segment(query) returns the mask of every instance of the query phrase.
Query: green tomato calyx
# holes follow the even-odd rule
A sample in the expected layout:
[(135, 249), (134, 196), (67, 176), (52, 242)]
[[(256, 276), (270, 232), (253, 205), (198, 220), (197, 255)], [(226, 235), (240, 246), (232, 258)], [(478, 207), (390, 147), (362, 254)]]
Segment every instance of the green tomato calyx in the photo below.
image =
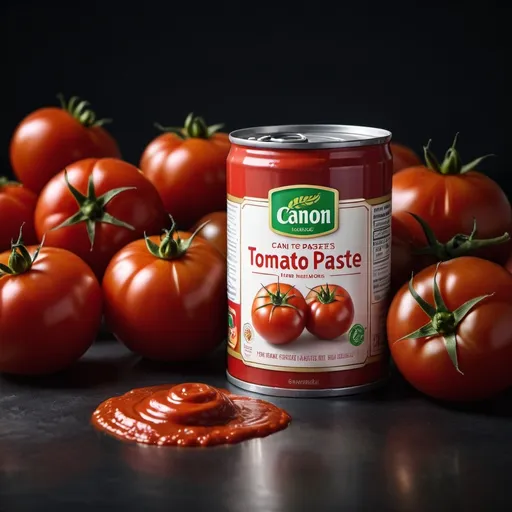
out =
[(298, 311), (298, 308), (292, 304), (289, 303), (289, 301), (298, 296), (293, 293), (295, 290), (295, 286), (291, 287), (287, 292), (283, 293), (280, 287), (279, 279), (278, 279), (276, 292), (274, 293), (269, 290), (267, 286), (261, 284), (263, 290), (265, 290), (265, 294), (256, 296), (256, 298), (261, 299), (269, 299), (269, 301), (262, 305), (255, 308), (255, 312), (260, 309), (265, 308), (270, 306), (272, 308), (269, 317), (270, 321), (276, 308), (281, 307), (291, 308)]
[(412, 212), (408, 212), (420, 225), (423, 231), (427, 241), (427, 246), (423, 248), (415, 250), (413, 254), (420, 255), (429, 255), (433, 256), (439, 261), (446, 261), (455, 258), (468, 255), (479, 249), (497, 245), (510, 241), (510, 235), (506, 232), (502, 235), (498, 237), (483, 239), (476, 238), (477, 230), (477, 225), (475, 217), (473, 220), (473, 227), (470, 234), (457, 234), (445, 244), (438, 241), (433, 230), (430, 226), (424, 219)]
[(94, 246), (96, 223), (105, 223), (132, 230), (136, 229), (133, 226), (112, 216), (112, 215), (105, 211), (105, 207), (113, 198), (122, 193), (129, 190), (135, 190), (137, 187), (122, 187), (110, 190), (98, 198), (96, 195), (92, 173), (89, 175), (87, 195), (82, 194), (70, 183), (67, 170), (64, 170), (64, 178), (70, 192), (76, 200), (79, 208), (77, 212), (58, 225), (52, 228), (53, 231), (61, 228), (78, 224), (82, 222), (85, 223), (92, 251)]
[(435, 330), (440, 334), (445, 335), (449, 335), (453, 332), (456, 327), (456, 322), (454, 314), (452, 312), (448, 312), (438, 311), (432, 319), (432, 324)]
[(98, 127), (112, 122), (112, 119), (97, 119), (95, 112), (89, 108), (90, 104), (88, 101), (82, 100), (76, 96), (71, 97), (68, 102), (61, 92), (57, 96), (60, 102), (61, 108), (67, 112), (82, 125), (87, 128), (94, 127)]
[(456, 148), (459, 133), (457, 133), (454, 138), (452, 145), (445, 154), (444, 160), (440, 163), (430, 148), (431, 140), (428, 141), (427, 145), (423, 147), (426, 166), (430, 169), (444, 175), (459, 175), (473, 170), (485, 159), (494, 155), (490, 154), (477, 158), (467, 164), (463, 164), (459, 153)]
[(0, 188), (6, 186), (21, 186), (21, 183), (11, 180), (5, 176), (0, 176)]
[(451, 361), (458, 372), (463, 374), (459, 367), (457, 352), (457, 329), (459, 324), (472, 309), (480, 302), (494, 294), (483, 295), (469, 300), (452, 312), (447, 308), (437, 283), (437, 275), (440, 263), (438, 263), (434, 272), (433, 287), (434, 305), (429, 304), (417, 293), (413, 286), (413, 280), (414, 276), (412, 276), (409, 282), (409, 291), (419, 306), (430, 319), (430, 321), (415, 331), (404, 336), (395, 342), (399, 342), (408, 339), (418, 339), (441, 335), (443, 338), (446, 349)]
[(201, 224), (192, 234), (188, 239), (182, 239), (176, 227), (176, 223), (171, 215), (169, 215), (171, 222), (171, 227), (168, 231), (164, 229), (159, 245), (154, 242), (145, 234), (144, 235), (145, 240), (148, 251), (155, 257), (168, 260), (177, 259), (185, 255), (189, 249), (194, 239), (197, 235), (210, 221), (207, 221)]
[(161, 131), (167, 133), (172, 133), (183, 139), (194, 138), (208, 139), (224, 127), (223, 123), (208, 126), (203, 118), (190, 113), (186, 119), (183, 127), (165, 127), (158, 123), (154, 123), (154, 126)]
[(313, 288), (308, 288), (311, 292), (315, 293), (319, 302), (323, 304), (330, 304), (336, 301), (337, 294), (336, 293), (336, 287), (330, 290), (328, 282), (325, 286), (325, 289), (323, 285), (320, 286), (320, 291)]
[(0, 277), (7, 275), (18, 275), (29, 271), (36, 260), (44, 243), (44, 237), (32, 256), (31, 256), (23, 242), (22, 229), (23, 231), (24, 222), (20, 228), (19, 235), (17, 241), (15, 242), (11, 239), (11, 252), (7, 265), (0, 263)]

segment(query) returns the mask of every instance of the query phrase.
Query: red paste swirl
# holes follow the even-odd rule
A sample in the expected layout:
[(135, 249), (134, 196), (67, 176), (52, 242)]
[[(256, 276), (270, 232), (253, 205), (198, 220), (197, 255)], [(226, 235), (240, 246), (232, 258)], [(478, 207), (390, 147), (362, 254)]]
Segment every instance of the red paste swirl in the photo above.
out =
[(111, 398), (100, 404), (93, 414), (92, 422), (95, 427), (120, 439), (148, 444), (190, 446), (207, 446), (240, 442), (255, 437), (264, 437), (287, 427), (292, 418), (284, 411), (267, 401), (232, 394), (227, 390), (215, 388), (201, 383), (185, 383), (171, 387), (165, 386), (153, 386), (133, 390), (121, 396)]

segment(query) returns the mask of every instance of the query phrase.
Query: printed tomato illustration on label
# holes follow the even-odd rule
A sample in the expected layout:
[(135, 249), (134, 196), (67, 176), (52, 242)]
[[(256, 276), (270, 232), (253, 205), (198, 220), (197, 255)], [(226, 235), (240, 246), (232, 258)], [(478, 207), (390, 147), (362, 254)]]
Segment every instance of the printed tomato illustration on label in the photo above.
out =
[(352, 323), (354, 316), (354, 307), (352, 299), (346, 290), (338, 285), (327, 283), (311, 289), (306, 299), (309, 308), (306, 327), (309, 332), (321, 339), (334, 339), (346, 333), (349, 329)]
[(326, 125), (309, 125), (297, 127), (267, 127), (237, 131), (231, 134), (232, 146), (228, 162), (228, 300), (241, 336), (235, 349), (230, 342), (228, 349), (228, 379), (237, 386), (260, 393), (290, 396), (316, 396), (354, 393), (385, 379), (388, 369), (384, 330), (390, 278), (391, 196), (392, 161), (389, 146), (389, 132), (377, 129)]
[(277, 282), (269, 285), (263, 285), (257, 294), (253, 302), (251, 318), (254, 326), (259, 335), (268, 342), (275, 345), (284, 345), (296, 340), (304, 330), (307, 312), (307, 306), (303, 295), (293, 286)]

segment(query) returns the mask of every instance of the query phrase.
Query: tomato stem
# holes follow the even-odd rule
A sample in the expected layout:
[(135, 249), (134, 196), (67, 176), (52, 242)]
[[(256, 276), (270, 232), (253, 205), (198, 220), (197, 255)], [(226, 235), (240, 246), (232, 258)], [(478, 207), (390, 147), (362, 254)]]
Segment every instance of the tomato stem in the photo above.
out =
[(0, 176), (0, 188), (4, 186), (21, 186), (21, 183), (17, 182), (18, 181), (11, 180), (5, 176)]
[(269, 318), (271, 319), (273, 313), (276, 307), (285, 307), (294, 309), (299, 311), (297, 307), (289, 303), (290, 299), (298, 297), (294, 294), (289, 294), (295, 289), (295, 285), (289, 288), (287, 292), (283, 294), (281, 291), (279, 277), (277, 283), (277, 288), (276, 293), (271, 292), (265, 285), (261, 284), (261, 286), (265, 291), (267, 295), (261, 295), (256, 298), (262, 299), (269, 298), (270, 302), (266, 303), (255, 308), (255, 311), (266, 307), (271, 306), (272, 307), (271, 312)]
[(20, 227), (19, 235), (17, 241), (15, 242), (11, 239), (11, 253), (9, 257), (7, 265), (0, 263), (0, 277), (7, 275), (18, 275), (29, 271), (36, 260), (44, 243), (44, 235), (40, 244), (32, 256), (30, 254), (24, 244), (22, 232), (24, 223)]
[(439, 163), (435, 155), (431, 150), (430, 147), (432, 140), (430, 139), (427, 144), (427, 145), (423, 147), (424, 152), (424, 156), (425, 162), (428, 168), (433, 170), (437, 172), (441, 172)]
[(455, 319), (453, 313), (440, 311), (440, 312), (436, 313), (432, 319), (432, 323), (434, 328), (438, 333), (443, 334), (451, 334), (455, 326)]
[(444, 175), (460, 175), (475, 169), (484, 159), (496, 155), (488, 154), (478, 158), (464, 165), (458, 152), (456, 146), (459, 134), (457, 132), (451, 146), (446, 152), (443, 162), (440, 164), (435, 155), (430, 148), (431, 142), (430, 139), (425, 147), (424, 145), (424, 157), (426, 165), (429, 169)]
[(415, 250), (414, 253), (418, 255), (429, 255), (433, 256), (439, 261), (445, 261), (470, 254), (479, 249), (497, 245), (510, 241), (510, 236), (506, 231), (502, 236), (485, 239), (476, 239), (477, 227), (476, 219), (474, 218), (472, 231), (469, 235), (463, 234), (457, 234), (445, 244), (438, 241), (431, 227), (423, 218), (412, 212), (408, 212), (420, 225), (424, 233), (427, 240), (427, 246), (423, 248)]
[(61, 108), (70, 114), (85, 127), (99, 127), (112, 122), (112, 119), (97, 119), (94, 111), (88, 108), (87, 107), (91, 104), (87, 101), (83, 100), (76, 96), (71, 97), (67, 103), (64, 94), (60, 93), (56, 95), (60, 102)]
[(120, 194), (129, 190), (136, 190), (136, 187), (122, 187), (110, 190), (98, 198), (96, 195), (92, 173), (89, 175), (87, 196), (78, 191), (70, 182), (66, 168), (64, 171), (64, 178), (70, 192), (75, 199), (79, 207), (78, 211), (60, 224), (52, 228), (53, 231), (61, 228), (78, 224), (84, 222), (86, 227), (89, 239), (91, 245), (90, 250), (92, 251), (94, 246), (96, 223), (105, 223), (123, 227), (130, 230), (136, 229), (131, 225), (114, 217), (105, 210), (106, 205), (115, 197)]
[(329, 284), (327, 282), (325, 288), (321, 284), (320, 290), (316, 290), (313, 288), (308, 288), (310, 291), (315, 293), (320, 303), (324, 304), (328, 304), (336, 302), (336, 286), (333, 291), (329, 288)]
[(409, 339), (419, 339), (439, 335), (443, 337), (446, 349), (451, 361), (455, 368), (459, 373), (463, 374), (458, 365), (456, 332), (459, 324), (472, 309), (473, 307), (493, 294), (483, 295), (469, 300), (452, 312), (446, 306), (437, 282), (437, 274), (441, 263), (438, 263), (434, 272), (433, 285), (433, 289), (434, 305), (429, 304), (417, 293), (413, 286), (414, 274), (411, 278), (408, 285), (409, 291), (419, 306), (430, 319), (427, 323), (415, 331), (404, 336), (394, 343)]
[(172, 133), (183, 139), (196, 138), (208, 139), (221, 129), (223, 128), (224, 124), (217, 124), (208, 126), (203, 118), (199, 116), (194, 116), (194, 114), (190, 112), (185, 121), (183, 127), (165, 127), (158, 123), (154, 123), (154, 126), (161, 131), (168, 133)]
[(145, 240), (148, 251), (154, 256), (161, 259), (177, 259), (183, 256), (187, 252), (196, 236), (210, 221), (207, 221), (201, 224), (192, 234), (189, 238), (184, 240), (179, 236), (179, 232), (176, 228), (176, 222), (170, 214), (171, 228), (168, 230), (163, 230), (164, 234), (159, 245), (154, 242), (145, 234), (144, 235)]

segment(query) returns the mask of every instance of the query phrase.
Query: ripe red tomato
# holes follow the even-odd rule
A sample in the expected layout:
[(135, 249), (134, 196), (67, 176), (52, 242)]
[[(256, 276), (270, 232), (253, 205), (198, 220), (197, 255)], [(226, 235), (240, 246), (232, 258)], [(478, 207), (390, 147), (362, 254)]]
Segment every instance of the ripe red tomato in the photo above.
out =
[(267, 342), (277, 345), (287, 344), (297, 339), (304, 330), (307, 313), (307, 305), (301, 292), (291, 285), (277, 282), (262, 287), (255, 296), (252, 306), (252, 322), (255, 329)]
[(210, 213), (204, 216), (193, 226), (192, 231), (194, 231), (207, 222), (207, 224), (198, 232), (198, 236), (207, 240), (225, 257), (227, 257), (227, 213), (224, 211)]
[(116, 141), (102, 126), (110, 120), (96, 119), (95, 113), (88, 108), (89, 104), (74, 96), (67, 102), (60, 96), (61, 108), (51, 107), (38, 109), (23, 119), (14, 132), (10, 145), (10, 159), (15, 175), (27, 187), (38, 194), (50, 179), (68, 165), (78, 160), (92, 157), (99, 158), (109, 157), (122, 158)]
[(505, 268), (512, 274), (512, 255), (510, 255), (505, 264)]
[(512, 277), (504, 268), (490, 261), (473, 257), (460, 257), (422, 270), (412, 281), (412, 293), (407, 285), (403, 286), (392, 301), (387, 320), (388, 343), (396, 365), (406, 380), (422, 392), (435, 398), (452, 401), (464, 401), (488, 398), (512, 385)]
[(197, 359), (207, 354), (220, 344), (225, 336), (225, 325), (227, 313), (226, 288), (226, 261), (207, 241), (187, 233), (176, 233), (173, 226), (162, 238), (155, 236), (133, 242), (122, 249), (114, 256), (105, 273), (103, 284), (106, 322), (111, 332), (132, 351), (148, 359), (164, 361), (183, 361)]
[(412, 274), (440, 261), (447, 261), (456, 257), (469, 256), (477, 253), (483, 249), (501, 244), (508, 244), (511, 236), (506, 232), (499, 237), (488, 239), (480, 239), (476, 237), (477, 227), (475, 222), (472, 232), (467, 234), (458, 233), (445, 244), (441, 244), (436, 238), (432, 229), (421, 217), (411, 214), (423, 231), (428, 242), (426, 246), (420, 248), (415, 245), (413, 236), (397, 216), (392, 218), (391, 293), (395, 294), (401, 286), (409, 280)]
[(38, 200), (35, 213), (36, 232), (40, 239), (46, 234), (46, 245), (67, 249), (75, 253), (88, 263), (100, 280), (112, 256), (129, 242), (143, 237), (145, 232), (150, 235), (161, 232), (168, 220), (158, 193), (154, 187), (135, 166), (118, 159), (86, 159), (74, 163), (50, 180), (41, 193)]
[(203, 119), (189, 114), (183, 128), (160, 128), (165, 132), (154, 139), (144, 150), (140, 163), (140, 168), (160, 193), (167, 212), (171, 212), (178, 226), (183, 229), (190, 229), (198, 219), (211, 212), (224, 210), (226, 206), (226, 161), (230, 148), (228, 134), (218, 132), (222, 125), (207, 126)]
[[(416, 247), (426, 246), (426, 239), (420, 225), (408, 212), (415, 213), (430, 225), (436, 237), (441, 243), (445, 243), (458, 234), (471, 233), (475, 220), (478, 228), (478, 238), (483, 239), (498, 237), (504, 234), (512, 224), (512, 209), (505, 194), (498, 184), (488, 177), (472, 169), (482, 160), (480, 158), (462, 167), (454, 142), (441, 166), (437, 161), (427, 145), (425, 149), (427, 165), (406, 169), (393, 176), (392, 215), (400, 220), (409, 231)], [(479, 249), (474, 255), (502, 263), (510, 250), (507, 244)]]
[(27, 245), (32, 245), (37, 243), (37, 239), (34, 226), (34, 212), (36, 205), (37, 197), (34, 193), (18, 183), (10, 181), (4, 177), (0, 177), (0, 252), (8, 250), (11, 245), (11, 240), (17, 239), (21, 225), (23, 225), (24, 240)]
[(39, 252), (36, 246), (24, 246), (21, 238), (13, 244), (12, 249), (0, 255), (0, 347), (0, 371), (13, 374), (37, 374), (52, 373), (66, 368), (82, 356), (94, 340), (99, 328), (102, 312), (101, 288), (91, 269), (77, 256), (63, 249), (44, 247)]
[(393, 173), (395, 173), (406, 168), (417, 166), (422, 164), (421, 160), (417, 154), (410, 148), (401, 144), (397, 143), (391, 143), (390, 145), (393, 158)]
[(320, 339), (331, 340), (340, 336), (347, 332), (351, 325), (354, 317), (354, 307), (352, 299), (348, 292), (341, 286), (329, 284), (314, 287), (308, 294), (305, 299), (308, 306), (308, 313), (306, 323), (306, 327), (308, 331)]

